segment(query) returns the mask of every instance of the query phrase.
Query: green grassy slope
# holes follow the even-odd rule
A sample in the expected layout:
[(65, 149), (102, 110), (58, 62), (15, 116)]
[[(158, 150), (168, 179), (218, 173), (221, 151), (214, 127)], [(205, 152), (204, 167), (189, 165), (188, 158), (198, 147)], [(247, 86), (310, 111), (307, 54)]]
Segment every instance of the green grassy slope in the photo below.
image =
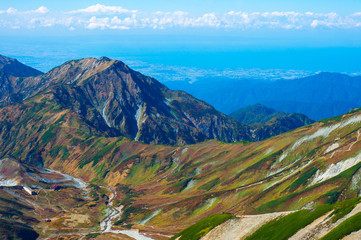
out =
[[(235, 214), (248, 213), (257, 213), (300, 209), (311, 202), (316, 206), (356, 197), (359, 191), (360, 159), (358, 154), (361, 150), (359, 141), (361, 124), (361, 116), (359, 112), (354, 112), (326, 122), (319, 122), (260, 142), (227, 144), (214, 140), (182, 147), (143, 144), (120, 137), (111, 137), (111, 129), (101, 129), (87, 123), (93, 118), (91, 114), (83, 116), (61, 104), (52, 92), (45, 92), (18, 104), (0, 109), (0, 156), (11, 155), (21, 160), (30, 162), (36, 165), (44, 165), (82, 178), (86, 181), (115, 187), (119, 195), (124, 197), (122, 203), (128, 211), (128, 218), (122, 220), (119, 224), (130, 224), (145, 230), (155, 227), (161, 231), (175, 233), (187, 226), (215, 213), (228, 212)], [(331, 167), (337, 164), (341, 171), (333, 175)], [(160, 209), (161, 210), (144, 224), (140, 222)], [(181, 226), (175, 223), (182, 222)], [(133, 193), (128, 197), (129, 192)]]

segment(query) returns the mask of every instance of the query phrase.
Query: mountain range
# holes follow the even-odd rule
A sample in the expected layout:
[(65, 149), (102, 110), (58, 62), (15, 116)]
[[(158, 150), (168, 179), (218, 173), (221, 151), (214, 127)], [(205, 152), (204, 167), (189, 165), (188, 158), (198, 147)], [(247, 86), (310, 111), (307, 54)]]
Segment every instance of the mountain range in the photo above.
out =
[(183, 90), (202, 100), (206, 101), (218, 110), (227, 114), (235, 111), (240, 108), (259, 103), (278, 110), (291, 113), (295, 112), (305, 114), (312, 119), (319, 120), (340, 115), (350, 110), (361, 106), (361, 102), (358, 96), (358, 91), (361, 87), (361, 76), (356, 76), (352, 77), (345, 74), (323, 72), (318, 74), (307, 77), (295, 79), (266, 80), (254, 79), (242, 79), (210, 78), (200, 79), (194, 82), (180, 81), (172, 81), (164, 82), (169, 88), (177, 90)]
[[(122, 62), (103, 57), (99, 59), (91, 58), (69, 61), (45, 74), (39, 75), (39, 72), (23, 65), (18, 66), (26, 72), (37, 74), (19, 78), (13, 76), (11, 71), (5, 71), (1, 81), (3, 92), (3, 106), (29, 98), (38, 94), (52, 94), (56, 102), (78, 114), (89, 124), (101, 131), (117, 136), (125, 136), (138, 141), (156, 144), (176, 144), (180, 145), (196, 143), (210, 139), (219, 139), (226, 142), (233, 142), (252, 139), (249, 132), (248, 127), (217, 111), (210, 105), (193, 97), (185, 92), (170, 90), (156, 80), (132, 70)], [(12, 82), (7, 81), (8, 77), (16, 79)], [(7, 62), (17, 62), (11, 59)]]
[(260, 104), (256, 104), (254, 105), (245, 107), (238, 110), (228, 115), (241, 122), (248, 125), (252, 130), (253, 135), (256, 140), (263, 140), (276, 135), (316, 122), (305, 115), (300, 113), (288, 113), (277, 111), (273, 109)]
[[(216, 110), (212, 106), (181, 91), (172, 91), (155, 79), (145, 76), (138, 72), (134, 71), (122, 62), (104, 57), (99, 59), (91, 58), (69, 61), (45, 74), (22, 64), (14, 59), (7, 58), (2, 56), (2, 70), (3, 74), (0, 80), (3, 97), (0, 103), (4, 106), (15, 103), (39, 94), (53, 94), (55, 100), (65, 108), (70, 109), (78, 114), (90, 125), (101, 131), (114, 136), (125, 136), (135, 140), (147, 143), (178, 145), (191, 144), (211, 139), (218, 139), (225, 142), (231, 142), (261, 140), (304, 125), (312, 123), (312, 121), (306, 121), (288, 124), (284, 129), (278, 131), (268, 125), (275, 124), (265, 124), (261, 126), (248, 126)], [(14, 69), (23, 73), (20, 76)], [(283, 120), (283, 126), (287, 120)]]
[[(122, 62), (105, 58), (87, 58), (69, 61), (45, 74), (32, 73), (19, 78), (6, 71), (6, 79), (13, 78), (13, 82), (1, 80), (1, 86), (12, 84), (7, 96), (17, 96), (2, 102), (0, 114), (0, 233), (8, 239), (174, 239), (322, 239), (331, 239), (356, 236), (360, 233), (361, 197), (361, 109), (355, 109), (342, 115), (320, 121), (259, 141), (252, 134), (254, 124), (266, 125), (278, 121), (283, 127), (282, 119), (289, 118), (292, 114), (280, 113), (259, 104), (241, 111), (249, 126), (219, 112), (206, 103), (184, 92), (170, 90), (155, 80), (132, 70)], [(297, 114), (294, 119), (308, 120)], [(256, 114), (254, 108), (262, 110)]]

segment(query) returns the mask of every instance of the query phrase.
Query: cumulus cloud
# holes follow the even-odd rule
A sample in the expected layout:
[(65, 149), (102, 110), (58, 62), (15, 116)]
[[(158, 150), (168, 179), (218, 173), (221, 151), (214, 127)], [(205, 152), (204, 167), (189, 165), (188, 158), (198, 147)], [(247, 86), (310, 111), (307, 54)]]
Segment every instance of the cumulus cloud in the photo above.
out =
[(123, 7), (119, 6), (107, 6), (99, 4), (95, 4), (97, 5), (93, 5), (86, 8), (68, 12), (71, 13), (86, 13), (95, 14), (99, 13), (106, 14), (112, 13), (110, 14), (123, 13), (135, 13), (138, 11), (136, 10), (132, 10), (124, 9)]
[(16, 14), (20, 12), (16, 9), (11, 7), (9, 8), (5, 11), (7, 14)]
[(27, 11), (26, 13), (34, 13), (45, 14), (49, 12), (49, 9), (47, 7), (43, 6), (39, 7), (38, 9), (34, 10)]
[(30, 28), (43, 27), (62, 26), (72, 31), (76, 29), (88, 29), (92, 30), (119, 29), (119, 30), (148, 28), (153, 29), (188, 28), (213, 28), (245, 31), (249, 29), (283, 29), (287, 30), (335, 28), (349, 29), (361, 27), (361, 12), (357, 12), (351, 15), (343, 16), (333, 12), (329, 13), (302, 12), (288, 11), (260, 12), (252, 12), (230, 11), (226, 13), (206, 13), (199, 15), (193, 15), (185, 11), (165, 12), (160, 11), (154, 12), (141, 12), (137, 10), (129, 10), (119, 6), (109, 6), (97, 4), (85, 8), (67, 12), (51, 11), (46, 7), (42, 6), (37, 9), (22, 12), (12, 8), (4, 10), (0, 10), (0, 28)]

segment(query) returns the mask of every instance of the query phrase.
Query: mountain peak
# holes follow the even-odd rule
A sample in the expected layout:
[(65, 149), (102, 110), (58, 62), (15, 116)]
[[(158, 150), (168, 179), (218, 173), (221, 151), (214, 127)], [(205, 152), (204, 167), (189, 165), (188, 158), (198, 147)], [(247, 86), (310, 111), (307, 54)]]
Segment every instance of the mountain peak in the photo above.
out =
[(0, 54), (0, 67), (1, 67), (14, 61), (15, 61), (17, 60), (7, 57), (6, 57)]
[(273, 109), (259, 103), (257, 103), (257, 104), (244, 107), (230, 114), (230, 116), (241, 122), (245, 124), (264, 123), (271, 119), (272, 117), (277, 111)]
[(99, 61), (107, 61), (108, 62), (113, 60), (105, 56), (104, 56), (100, 58), (99, 57)]
[(38, 76), (42, 74), (44, 74), (43, 73), (35, 69), (25, 65), (19, 62), (18, 60), (0, 55), (0, 71), (4, 72), (8, 77), (29, 77)]
[(230, 114), (230, 116), (237, 120), (241, 122), (249, 125), (253, 130), (256, 140), (262, 140), (270, 137), (276, 135), (286, 132), (305, 125), (311, 124), (315, 121), (305, 115), (298, 113), (291, 113), (279, 112), (273, 109), (268, 107), (261, 104), (257, 104), (249, 106), (240, 109)]
[(18, 60), (0, 55), (0, 106), (4, 106), (23, 99), (26, 94), (25, 91), (21, 92), (21, 89), (25, 79), (33, 78), (42, 74), (43, 73), (35, 69), (25, 65), (19, 62)]
[[(63, 106), (81, 114), (86, 119), (103, 119), (98, 125), (104, 129), (108, 128), (116, 129), (120, 134), (135, 140), (147, 143), (179, 145), (194, 143), (211, 139), (217, 139), (227, 142), (233, 142), (243, 140), (251, 140), (248, 128), (237, 121), (217, 111), (211, 106), (184, 92), (172, 91), (155, 79), (144, 75), (131, 69), (121, 61), (103, 57), (99, 58), (86, 58), (68, 61), (28, 84), (34, 90), (32, 95), (41, 94), (42, 90), (48, 89), (56, 95), (58, 100)], [(87, 111), (89, 107), (97, 112)]]
[(75, 60), (68, 61), (61, 65), (55, 68), (46, 74), (45, 75), (47, 80), (53, 83), (74, 84), (79, 85), (91, 77), (104, 71), (116, 64), (118, 68), (125, 68), (126, 65), (120, 61), (110, 59), (106, 57), (102, 57), (98, 59), (96, 58), (86, 58)]

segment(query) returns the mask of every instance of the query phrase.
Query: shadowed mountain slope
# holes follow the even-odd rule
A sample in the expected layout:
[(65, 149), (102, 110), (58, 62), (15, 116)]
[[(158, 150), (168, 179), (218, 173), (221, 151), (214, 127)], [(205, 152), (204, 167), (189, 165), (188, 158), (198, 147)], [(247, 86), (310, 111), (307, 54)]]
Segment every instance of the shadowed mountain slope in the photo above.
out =
[(159, 145), (149, 145), (124, 138), (112, 137), (105, 130), (112, 130), (105, 125), (104, 132), (86, 123), (86, 119), (75, 111), (64, 107), (55, 94), (48, 89), (20, 103), (0, 109), (0, 157), (10, 155), (38, 166), (43, 165), (81, 178), (87, 182), (111, 186), (123, 200), (117, 206), (124, 205), (124, 215), (117, 220), (117, 225), (132, 224), (135, 228), (172, 234), (197, 221), (214, 213), (227, 212), (235, 214), (264, 213), (276, 211), (296, 210), (306, 207), (319, 206), (326, 203), (333, 203), (358, 196), (360, 189), (361, 160), (360, 156), (361, 116), (358, 110), (345, 115), (315, 123), (260, 142), (249, 143), (225, 144), (214, 140), (197, 144), (179, 147)]
[(252, 130), (253, 136), (256, 140), (263, 140), (276, 135), (298, 128), (307, 125), (314, 123), (314, 121), (305, 115), (300, 113), (288, 113), (277, 111), (273, 109), (260, 104), (258, 104), (242, 108), (230, 114), (230, 116), (239, 121), (243, 123), (248, 125)]
[(28, 94), (21, 86), (25, 78), (38, 76), (42, 74), (42, 72), (25, 65), (19, 62), (15, 59), (10, 58), (0, 55), (0, 107), (6, 105), (10, 104), (14, 102), (21, 101)]
[[(361, 192), (361, 115), (360, 108), (337, 117), (320, 121), (259, 142), (244, 142), (228, 144), (215, 140), (184, 146), (151, 145), (131, 140), (139, 135), (139, 140), (148, 138), (160, 142), (161, 137), (144, 134), (143, 129), (153, 129), (145, 119), (156, 121), (154, 115), (165, 120), (165, 125), (159, 124), (161, 133), (180, 144), (188, 136), (193, 140), (206, 129), (209, 134), (217, 134), (217, 125), (228, 138), (226, 127), (236, 131), (221, 114), (205, 103), (183, 92), (171, 91), (154, 80), (129, 69), (121, 62), (104, 58), (70, 61), (44, 75), (23, 81), (26, 86), (32, 87), (33, 95), (20, 102), (0, 108), (0, 154), (1, 164), (8, 164), (5, 157), (12, 156), (18, 160), (11, 165), (3, 165), (1, 181), (9, 180), (42, 186), (26, 176), (20, 179), (6, 171), (9, 166), (13, 169), (26, 169), (22, 174), (31, 169), (44, 179), (42, 171), (35, 171), (35, 167), (13, 167), (25, 162), (37, 166), (43, 166), (81, 178), (89, 184), (89, 192), (70, 187), (58, 192), (48, 189), (36, 199), (18, 189), (0, 188), (0, 192), (11, 209), (22, 199), (12, 196), (8, 191), (24, 196), (40, 207), (21, 210), (29, 216), (41, 220), (28, 222), (43, 237), (61, 230), (59, 226), (71, 227), (80, 212), (68, 212), (74, 205), (81, 210), (81, 214), (89, 217), (89, 223), (76, 225), (76, 229), (97, 227), (107, 209), (105, 193), (110, 196), (108, 187), (112, 189), (117, 197), (112, 207), (123, 207), (122, 214), (115, 217), (115, 228), (133, 227), (142, 230), (172, 235), (210, 215), (227, 212), (234, 215), (255, 214), (306, 209), (304, 216), (312, 215), (311, 221), (326, 212), (313, 211), (327, 204), (339, 204), (345, 200), (357, 198)], [(177, 124), (192, 128), (189, 135), (173, 138), (167, 125)], [(140, 131), (128, 132), (130, 138), (120, 137), (127, 120), (138, 124), (136, 116), (140, 116)], [(45, 222), (43, 217), (52, 217), (52, 223)], [(139, 111), (138, 103), (142, 104), (143, 110)], [(28, 223), (20, 219), (20, 223)]]
[[(103, 57), (99, 59), (91, 58), (69, 61), (43, 75), (26, 78), (20, 83), (22, 91), (30, 95), (42, 94), (46, 92), (52, 92), (57, 100), (63, 107), (71, 109), (89, 120), (89, 124), (100, 126), (102, 130), (109, 128), (121, 135), (146, 143), (179, 145), (190, 144), (212, 139), (218, 139), (225, 142), (236, 142), (242, 140), (251, 140), (248, 127), (229, 117), (217, 111), (211, 106), (182, 91), (172, 91), (154, 79), (132, 70), (122, 62)], [(13, 102), (23, 100), (20, 94)]]

